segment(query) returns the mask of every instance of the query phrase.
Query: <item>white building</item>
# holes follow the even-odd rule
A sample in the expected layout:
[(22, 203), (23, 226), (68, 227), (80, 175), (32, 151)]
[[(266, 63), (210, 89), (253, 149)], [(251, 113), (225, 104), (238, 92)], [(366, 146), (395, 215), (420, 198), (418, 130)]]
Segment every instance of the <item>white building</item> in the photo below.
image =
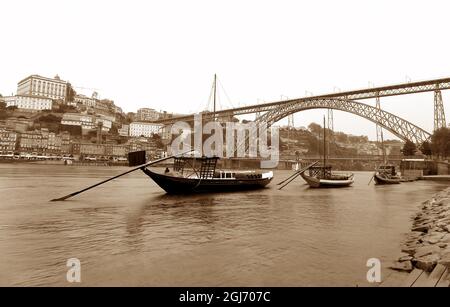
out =
[(50, 110), (52, 109), (52, 105), (53, 101), (49, 98), (37, 96), (21, 95), (14, 96), (4, 97), (5, 102), (7, 106), (15, 106), (21, 109), (33, 111)]
[(59, 76), (57, 76), (53, 79), (36, 75), (31, 75), (26, 78), (22, 80), (18, 83), (17, 91), (17, 95), (40, 96), (49, 98), (53, 99), (57, 99), (65, 101), (68, 83), (66, 81), (60, 80)]
[(150, 123), (144, 122), (132, 122), (129, 126), (129, 135), (133, 137), (137, 137), (142, 136), (149, 137), (153, 134), (160, 134), (163, 127), (163, 125), (161, 124)]

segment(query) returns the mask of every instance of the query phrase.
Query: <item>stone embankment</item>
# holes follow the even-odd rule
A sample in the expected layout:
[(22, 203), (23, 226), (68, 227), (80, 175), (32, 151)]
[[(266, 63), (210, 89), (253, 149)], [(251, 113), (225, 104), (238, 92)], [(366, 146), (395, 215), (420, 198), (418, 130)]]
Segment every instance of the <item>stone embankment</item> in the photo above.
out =
[(448, 188), (436, 194), (429, 200), (425, 201), (422, 205), (420, 211), (413, 217), (413, 226), (402, 247), (402, 254), (393, 264), (391, 268), (395, 270), (405, 271), (409, 272), (416, 268), (420, 269), (427, 272), (431, 272), (437, 264), (441, 264), (450, 269), (450, 188)]

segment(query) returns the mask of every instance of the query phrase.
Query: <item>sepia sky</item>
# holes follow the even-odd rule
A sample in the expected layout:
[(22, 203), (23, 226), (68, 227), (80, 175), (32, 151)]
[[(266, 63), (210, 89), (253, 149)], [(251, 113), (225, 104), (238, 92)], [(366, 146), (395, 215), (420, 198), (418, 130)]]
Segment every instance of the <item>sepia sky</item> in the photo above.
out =
[[(57, 74), (75, 86), (88, 88), (75, 90), (89, 95), (96, 88), (102, 98), (111, 98), (126, 111), (135, 111), (139, 106), (179, 113), (199, 112), (206, 108), (214, 72), (218, 77), (231, 101), (221, 92), (221, 105), (227, 108), (303, 96), (307, 93), (320, 94), (382, 85), (450, 76), (450, 42), (448, 38), (450, 3), (443, 1), (313, 1), (191, 0), (187, 1), (111, 0), (6, 0), (0, 2), (0, 56), (0, 93), (6, 96), (16, 92), (17, 82), (32, 73), (52, 77)], [(433, 93), (380, 99), (383, 108), (412, 122), (429, 131), (433, 129)], [(342, 112), (334, 112), (334, 129), (375, 139), (375, 125), (367, 120)], [(314, 110), (295, 114), (295, 126), (305, 126), (313, 121), (321, 123), (324, 110)], [(450, 119), (450, 93), (443, 92), (443, 96), (448, 118)], [(363, 101), (374, 105), (372, 100)]]

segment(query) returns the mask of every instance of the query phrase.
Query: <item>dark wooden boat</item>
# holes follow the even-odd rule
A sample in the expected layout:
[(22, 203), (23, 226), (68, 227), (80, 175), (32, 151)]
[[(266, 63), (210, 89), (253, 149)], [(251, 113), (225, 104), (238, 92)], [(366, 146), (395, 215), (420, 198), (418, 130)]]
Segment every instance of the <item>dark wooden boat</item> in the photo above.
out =
[(394, 165), (383, 165), (378, 168), (378, 169), (374, 175), (374, 180), (375, 184), (379, 185), (394, 184), (399, 184), (404, 180), (399, 176), (397, 174)]
[(323, 128), (324, 126), (323, 161), (323, 166), (311, 166), (308, 170), (308, 174), (305, 172), (301, 172), (302, 178), (307, 182), (310, 187), (315, 188), (328, 188), (347, 187), (353, 184), (354, 180), (354, 176), (352, 173), (346, 174), (333, 174), (331, 170), (332, 169), (331, 165), (327, 165), (326, 144), (326, 131), (325, 116)]
[(354, 180), (354, 174), (333, 174), (331, 171), (331, 165), (325, 166), (311, 166), (307, 175), (305, 172), (301, 173), (302, 178), (307, 182), (310, 187), (315, 188), (326, 188), (347, 187), (353, 184)]
[(252, 170), (248, 171), (228, 170), (216, 170), (218, 157), (203, 157), (199, 158), (185, 157), (176, 157), (174, 161), (174, 165), (172, 171), (168, 168), (163, 172), (157, 172), (147, 168), (142, 168), (142, 171), (147, 175), (169, 194), (181, 194), (203, 192), (219, 192), (258, 189), (263, 188), (270, 183), (273, 177), (273, 171), (267, 171)]

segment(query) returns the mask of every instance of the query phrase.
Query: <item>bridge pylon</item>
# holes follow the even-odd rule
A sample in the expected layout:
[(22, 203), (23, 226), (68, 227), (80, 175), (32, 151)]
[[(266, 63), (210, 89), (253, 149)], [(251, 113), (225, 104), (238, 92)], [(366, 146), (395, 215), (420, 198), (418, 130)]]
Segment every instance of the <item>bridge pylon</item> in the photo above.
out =
[[(334, 122), (333, 113), (333, 109), (329, 108), (328, 111), (328, 117), (327, 115), (328, 121), (328, 128), (330, 132), (329, 138), (329, 142), (330, 144), (334, 144), (335, 143), (334, 132)], [(330, 147), (332, 146), (328, 146), (328, 150), (327, 154), (329, 158), (330, 155)]]
[[(383, 129), (382, 126), (377, 123), (376, 125), (377, 141), (377, 142), (381, 149), (383, 157), (385, 157), (385, 148), (383, 143), (384, 143)], [(381, 110), (380, 98), (378, 95), (376, 98), (376, 107), (379, 113)]]
[(434, 92), (434, 131), (435, 131), (440, 128), (445, 127), (446, 127), (446, 122), (444, 108), (441, 90), (440, 91), (439, 84), (436, 84), (436, 88)]

